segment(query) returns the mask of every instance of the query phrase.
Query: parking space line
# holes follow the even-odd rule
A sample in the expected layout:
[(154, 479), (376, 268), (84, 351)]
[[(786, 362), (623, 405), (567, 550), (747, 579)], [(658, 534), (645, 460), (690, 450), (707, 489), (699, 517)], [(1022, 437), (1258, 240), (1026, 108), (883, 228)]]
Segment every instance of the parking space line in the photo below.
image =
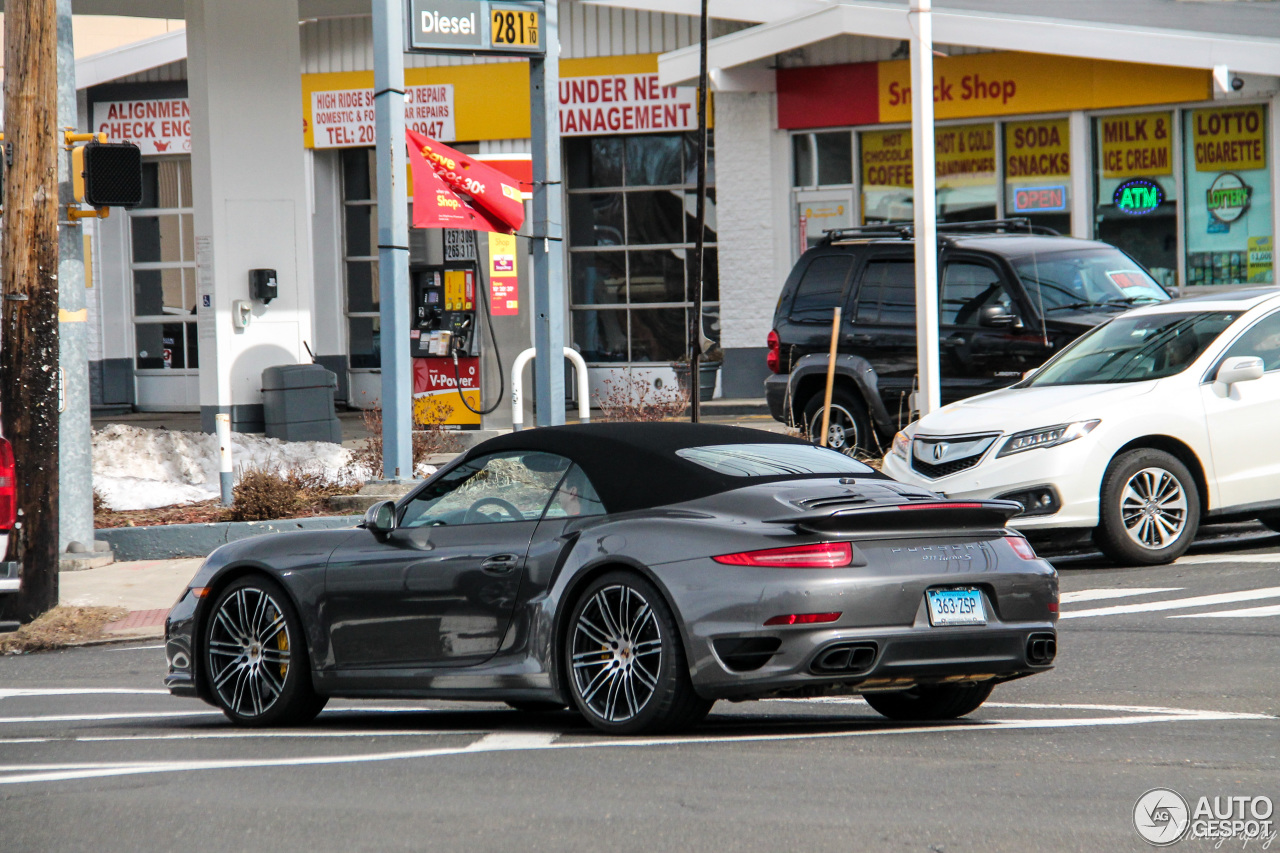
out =
[(1060, 619), (1067, 619), (1151, 612), (1231, 603), (1271, 598), (1280, 598), (1280, 587), (1267, 588), (1145, 603), (1121, 605), (1077, 611), (1061, 612)]
[(1192, 614), (1182, 614), (1172, 615), (1167, 617), (1180, 619), (1191, 618), (1234, 618), (1267, 617), (1280, 615), (1280, 605), (1267, 605), (1258, 607), (1216, 612)]
[(1247, 554), (1233, 555), (1228, 553), (1182, 556), (1171, 565), (1191, 565), (1207, 563), (1271, 563), (1280, 565), (1280, 552), (1268, 552), (1270, 553)]
[(1066, 604), (1138, 596), (1161, 593), (1182, 591), (1183, 588), (1134, 588), (1130, 589), (1095, 589), (1062, 593), (1060, 597), (1060, 602)]

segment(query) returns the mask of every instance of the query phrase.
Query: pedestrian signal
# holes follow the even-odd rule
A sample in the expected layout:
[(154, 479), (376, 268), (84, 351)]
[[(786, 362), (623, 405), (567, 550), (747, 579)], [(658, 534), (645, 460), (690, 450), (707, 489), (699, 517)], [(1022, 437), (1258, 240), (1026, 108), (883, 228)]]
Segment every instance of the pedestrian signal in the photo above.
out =
[(72, 149), (72, 170), (75, 200), (97, 208), (110, 207), (135, 207), (142, 203), (143, 192), (140, 148), (132, 143), (112, 143), (90, 142)]

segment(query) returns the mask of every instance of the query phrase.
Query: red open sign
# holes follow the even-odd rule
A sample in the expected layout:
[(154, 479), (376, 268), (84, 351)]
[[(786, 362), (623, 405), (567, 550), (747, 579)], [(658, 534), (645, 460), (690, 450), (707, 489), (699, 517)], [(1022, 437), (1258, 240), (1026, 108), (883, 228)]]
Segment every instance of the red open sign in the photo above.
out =
[(1013, 205), (1014, 211), (1019, 213), (1028, 212), (1040, 212), (1063, 211), (1067, 210), (1067, 185), (1052, 185), (1036, 187), (1020, 187), (1014, 189)]

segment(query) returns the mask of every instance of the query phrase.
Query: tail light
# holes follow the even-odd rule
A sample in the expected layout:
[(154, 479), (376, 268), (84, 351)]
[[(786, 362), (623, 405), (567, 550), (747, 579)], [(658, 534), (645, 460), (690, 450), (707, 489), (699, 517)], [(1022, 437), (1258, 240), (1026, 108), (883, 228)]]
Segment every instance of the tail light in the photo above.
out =
[(852, 561), (852, 548), (848, 542), (831, 542), (760, 550), (715, 556), (711, 559), (719, 563), (730, 565), (781, 568), (836, 568), (850, 565)]
[(16, 496), (15, 469), (15, 460), (11, 445), (6, 439), (0, 438), (0, 530), (8, 530), (13, 528), (16, 518), (17, 501)]
[(1037, 556), (1031, 544), (1021, 535), (1007, 535), (1006, 540), (1018, 556), (1024, 560), (1036, 560)]
[(777, 374), (781, 372), (780, 355), (780, 340), (776, 330), (771, 330), (767, 337), (767, 342), (768, 350), (766, 358), (766, 363), (768, 368), (772, 373)]

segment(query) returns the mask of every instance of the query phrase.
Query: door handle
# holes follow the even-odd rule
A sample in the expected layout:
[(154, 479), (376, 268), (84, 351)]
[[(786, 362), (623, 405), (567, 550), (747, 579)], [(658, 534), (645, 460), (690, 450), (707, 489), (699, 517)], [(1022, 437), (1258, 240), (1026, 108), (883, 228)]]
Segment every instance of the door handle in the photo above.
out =
[(966, 338), (962, 335), (956, 334), (944, 339), (943, 342), (950, 345), (962, 345), (966, 342)]
[(515, 567), (519, 559), (517, 555), (513, 554), (502, 554), (492, 556), (483, 561), (481, 565), (482, 570), (486, 573), (496, 575), (504, 575), (510, 573)]

